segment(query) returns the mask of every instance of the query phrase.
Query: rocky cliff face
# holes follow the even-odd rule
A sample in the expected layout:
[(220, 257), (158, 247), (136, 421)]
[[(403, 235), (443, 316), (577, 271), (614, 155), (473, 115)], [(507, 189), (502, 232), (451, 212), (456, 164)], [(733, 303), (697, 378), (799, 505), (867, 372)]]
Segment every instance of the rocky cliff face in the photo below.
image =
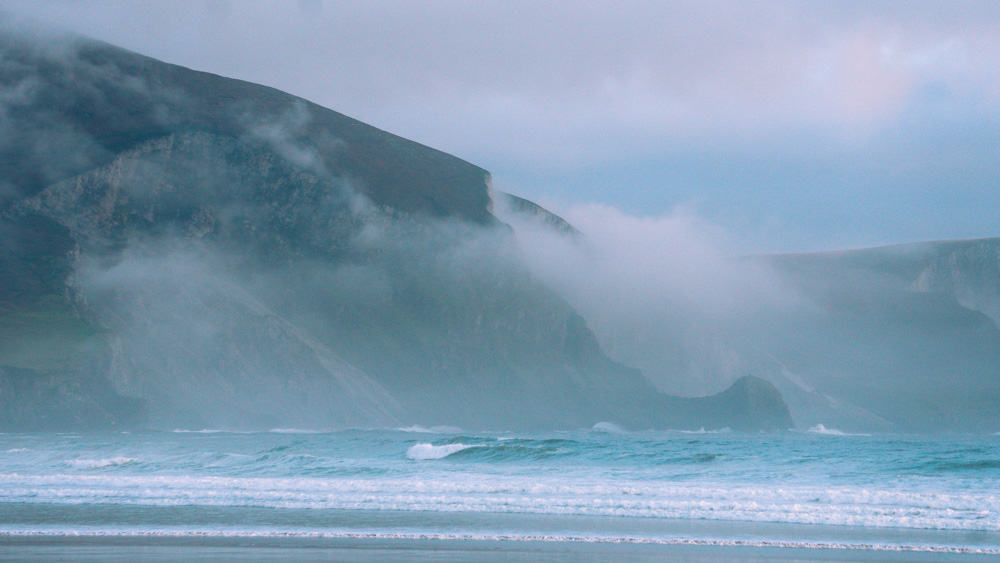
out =
[[(839, 369), (829, 369), (830, 380), (818, 379), (833, 395), (882, 416), (897, 428), (927, 431), (964, 430), (996, 432), (1000, 427), (1000, 332), (993, 314), (997, 305), (1000, 239), (925, 243), (792, 259), (785, 266), (825, 309), (835, 311), (836, 332), (830, 336), (833, 342), (843, 342), (845, 353)], [(840, 271), (845, 287), (839, 290), (816, 280), (832, 268)]]
[(801, 425), (834, 424), (853, 430), (896, 430), (928, 432), (959, 431), (994, 432), (1000, 429), (1000, 330), (997, 323), (1000, 286), (1000, 239), (934, 242), (843, 252), (763, 258), (803, 293), (805, 306), (774, 322), (770, 334), (755, 336), (743, 356), (758, 374), (767, 375), (781, 390)]
[(963, 307), (987, 315), (1000, 329), (1000, 239), (983, 239), (982, 240), (956, 241), (925, 245), (926, 258), (919, 262), (922, 268), (911, 286), (916, 291), (927, 293), (940, 293), (952, 296)]
[(5, 233), (0, 271), (0, 401), (13, 406), (0, 421), (7, 428), (51, 428), (76, 419), (94, 426), (150, 425), (157, 427), (378, 426), (415, 423), (516, 428), (587, 426), (606, 420), (634, 426), (753, 427), (758, 413), (767, 428), (789, 423), (782, 401), (746, 401), (744, 392), (709, 400), (714, 410), (706, 416), (697, 399), (679, 402), (657, 393), (640, 373), (606, 359), (580, 315), (523, 269), (507, 228), (492, 213), (486, 172), (459, 159), (381, 131), (273, 89), (180, 68), (91, 41), (56, 36), (42, 46), (35, 38), (6, 34), (0, 71), (5, 129), (0, 140), (0, 227)]

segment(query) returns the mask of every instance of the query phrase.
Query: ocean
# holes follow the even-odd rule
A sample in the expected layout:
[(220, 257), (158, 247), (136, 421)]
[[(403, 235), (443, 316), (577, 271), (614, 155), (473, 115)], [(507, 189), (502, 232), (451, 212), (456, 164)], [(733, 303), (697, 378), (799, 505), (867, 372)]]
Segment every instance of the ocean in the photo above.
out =
[(212, 429), (159, 432), (0, 434), (0, 547), (18, 538), (247, 538), (416, 541), (423, 542), (510, 542), (717, 546), (1000, 556), (1000, 435), (852, 435), (818, 426), (808, 431), (758, 434), (730, 432), (628, 432), (604, 422), (590, 429), (532, 434), (499, 431), (475, 432), (452, 428), (357, 429), (317, 432), (281, 428), (263, 432), (230, 432)]

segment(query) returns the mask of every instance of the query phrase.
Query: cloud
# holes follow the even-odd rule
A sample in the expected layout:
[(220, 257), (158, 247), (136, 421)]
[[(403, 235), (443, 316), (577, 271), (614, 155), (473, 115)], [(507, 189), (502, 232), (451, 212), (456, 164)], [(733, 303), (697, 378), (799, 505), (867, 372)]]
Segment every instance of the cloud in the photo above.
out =
[[(487, 167), (507, 188), (535, 199), (544, 195), (610, 203), (657, 213), (716, 189), (729, 191), (718, 205), (735, 206), (718, 216), (740, 216), (728, 228), (749, 224), (748, 238), (767, 225), (741, 217), (741, 211), (790, 228), (801, 248), (825, 247), (832, 241), (870, 244), (935, 236), (984, 236), (991, 220), (975, 213), (993, 203), (981, 197), (972, 207), (947, 197), (996, 175), (989, 135), (969, 125), (997, 122), (1000, 106), (1000, 6), (983, 2), (821, 2), (789, 0), (769, 3), (705, 2), (468, 3), (464, 2), (201, 2), (179, 11), (172, 2), (8, 2), (5, 8), (101, 38), (170, 62), (271, 85)], [(867, 206), (828, 205), (828, 194), (843, 193), (842, 199), (891, 201), (916, 180), (930, 176), (965, 177), (970, 169), (982, 171), (974, 178), (911, 189), (923, 194), (909, 215), (928, 218), (892, 231), (875, 216), (863, 225), (843, 218), (870, 215)], [(729, 170), (755, 162), (787, 163), (789, 174), (718, 174), (708, 179), (698, 176), (703, 169)], [(946, 150), (941, 140), (957, 138), (969, 148), (961, 164), (922, 156)], [(694, 180), (666, 186), (661, 178), (666, 167)], [(946, 207), (960, 218), (950, 222), (932, 212)], [(779, 200), (808, 200), (802, 193), (819, 194), (803, 205), (784, 205)], [(786, 248), (790, 245), (767, 241), (763, 248)]]
[[(996, 39), (997, 8), (967, 3), (945, 14), (933, 4), (908, 7), (856, 4), (847, 9), (807, 2), (747, 4), (721, 2), (544, 4), (435, 2), (422, 4), (314, 2), (291, 8), (280, 2), (203, 2), (201, 9), (178, 11), (169, 1), (138, 4), (14, 3), (13, 8), (173, 61), (278, 86), (326, 105), (456, 152), (558, 160), (613, 156), (621, 139), (638, 138), (618, 150), (631, 152), (655, 142), (705, 142), (718, 136), (747, 139), (788, 127), (868, 127), (898, 114), (920, 86), (934, 80), (996, 84), (995, 72), (971, 63), (1000, 55), (1000, 39)], [(473, 133), (457, 141), (455, 129), (460, 126)]]
[[(246, 115), (241, 117), (244, 126), (251, 136), (264, 142), (289, 162), (310, 171), (324, 176), (329, 174), (317, 147), (307, 145), (297, 140), (305, 131), (312, 117), (304, 103), (296, 103), (288, 110), (272, 118)], [(343, 145), (342, 141), (334, 139), (324, 139), (323, 149), (330, 150)]]
[(736, 369), (720, 371), (717, 365), (735, 361), (731, 348), (736, 338), (753, 330), (755, 323), (793, 309), (810, 306), (781, 277), (760, 263), (732, 256), (730, 236), (724, 229), (705, 220), (689, 208), (679, 207), (663, 215), (645, 217), (630, 215), (613, 207), (597, 204), (569, 205), (559, 213), (583, 233), (580, 238), (566, 237), (532, 218), (499, 208), (500, 216), (514, 227), (523, 261), (532, 272), (561, 295), (586, 318), (606, 352), (616, 360), (642, 369), (651, 379), (670, 391), (696, 395), (719, 391), (742, 373)]

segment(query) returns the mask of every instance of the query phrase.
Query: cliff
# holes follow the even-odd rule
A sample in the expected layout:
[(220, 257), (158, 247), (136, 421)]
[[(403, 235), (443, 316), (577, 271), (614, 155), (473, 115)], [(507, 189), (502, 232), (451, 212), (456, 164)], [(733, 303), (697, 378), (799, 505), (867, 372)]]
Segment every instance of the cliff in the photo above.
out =
[[(8, 429), (49, 429), (72, 425), (231, 428), (380, 426), (417, 423), (520, 429), (588, 426), (602, 420), (642, 427), (753, 427), (758, 413), (768, 429), (783, 416), (783, 403), (730, 401), (709, 415), (658, 393), (641, 373), (607, 360), (580, 315), (522, 267), (508, 228), (493, 215), (487, 172), (465, 161), (385, 132), (277, 90), (170, 65), (105, 44), (74, 37), (29, 37), (5, 30), (0, 69), (5, 130), (0, 138), (0, 261), (0, 399), (6, 407), (0, 425)], [(555, 217), (525, 200), (514, 199), (520, 208), (558, 223)]]
[[(759, 345), (773, 351), (771, 369), (792, 376), (799, 384), (781, 388), (795, 406), (831, 420), (836, 417), (852, 428), (930, 432), (947, 431), (996, 432), (1000, 427), (1000, 278), (1000, 239), (930, 242), (829, 253), (788, 255), (761, 258), (781, 272), (806, 298), (812, 307), (782, 320), (770, 338)], [(792, 388), (810, 388), (814, 404), (799, 403)]]

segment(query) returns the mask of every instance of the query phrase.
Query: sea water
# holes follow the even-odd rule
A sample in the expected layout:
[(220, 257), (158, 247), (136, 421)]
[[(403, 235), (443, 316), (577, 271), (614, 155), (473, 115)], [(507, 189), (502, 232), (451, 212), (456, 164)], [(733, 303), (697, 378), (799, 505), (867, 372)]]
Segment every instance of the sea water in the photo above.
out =
[(761, 434), (729, 432), (626, 432), (608, 423), (589, 429), (548, 433), (472, 432), (450, 427), (308, 432), (289, 429), (245, 433), (208, 430), (161, 432), (0, 434), (0, 538), (29, 535), (216, 536), (457, 539), (716, 544), (964, 552), (1000, 554), (1000, 436), (850, 435), (819, 426), (808, 431)]

